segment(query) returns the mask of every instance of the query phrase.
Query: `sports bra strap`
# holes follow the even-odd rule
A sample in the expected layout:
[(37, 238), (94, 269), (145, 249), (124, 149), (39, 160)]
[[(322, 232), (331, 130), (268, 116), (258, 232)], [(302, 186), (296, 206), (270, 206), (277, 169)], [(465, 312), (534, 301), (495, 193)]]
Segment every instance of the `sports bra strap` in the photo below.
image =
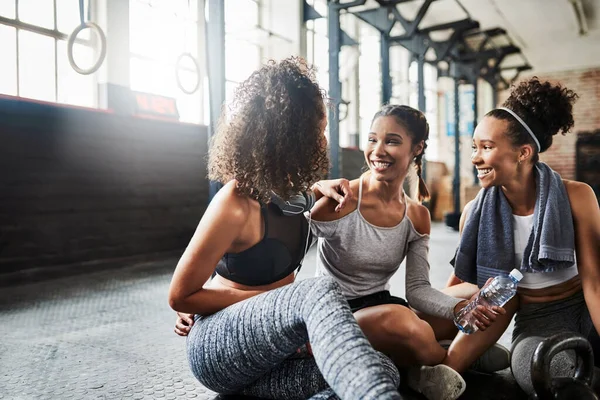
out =
[(267, 237), (268, 233), (268, 222), (267, 209), (267, 205), (260, 202), (261, 214), (264, 221), (264, 232), (263, 239)]
[(363, 177), (362, 175), (359, 179), (359, 193), (358, 197), (357, 210), (359, 210), (359, 212), (362, 195)]

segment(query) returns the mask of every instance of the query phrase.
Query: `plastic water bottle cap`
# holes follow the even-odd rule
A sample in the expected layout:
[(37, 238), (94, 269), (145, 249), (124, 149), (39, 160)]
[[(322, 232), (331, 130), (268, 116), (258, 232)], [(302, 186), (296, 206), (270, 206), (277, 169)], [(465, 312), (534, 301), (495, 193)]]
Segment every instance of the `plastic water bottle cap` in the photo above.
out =
[(523, 274), (517, 269), (513, 269), (510, 273), (509, 275), (516, 280), (519, 281), (523, 279)]

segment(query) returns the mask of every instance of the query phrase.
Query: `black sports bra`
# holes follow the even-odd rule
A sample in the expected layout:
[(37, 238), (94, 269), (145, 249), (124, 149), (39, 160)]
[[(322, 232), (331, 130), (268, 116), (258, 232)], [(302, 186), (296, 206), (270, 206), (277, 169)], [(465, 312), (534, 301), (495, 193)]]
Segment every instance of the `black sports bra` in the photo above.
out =
[(226, 253), (216, 266), (215, 272), (222, 277), (237, 283), (250, 286), (259, 286), (273, 283), (284, 278), (300, 267), (306, 251), (307, 240), (310, 241), (308, 224), (303, 214), (291, 216), (284, 216), (278, 207), (271, 203), (261, 204), (261, 212), (264, 222), (264, 235), (261, 241), (249, 248), (239, 253)]

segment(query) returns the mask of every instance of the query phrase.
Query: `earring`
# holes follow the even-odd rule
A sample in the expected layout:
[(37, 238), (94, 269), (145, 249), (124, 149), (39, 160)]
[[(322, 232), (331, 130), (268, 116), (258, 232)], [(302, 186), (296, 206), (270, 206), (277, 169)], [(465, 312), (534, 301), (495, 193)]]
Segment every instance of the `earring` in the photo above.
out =
[(521, 165), (522, 160), (520, 159), (518, 159), (518, 164)]

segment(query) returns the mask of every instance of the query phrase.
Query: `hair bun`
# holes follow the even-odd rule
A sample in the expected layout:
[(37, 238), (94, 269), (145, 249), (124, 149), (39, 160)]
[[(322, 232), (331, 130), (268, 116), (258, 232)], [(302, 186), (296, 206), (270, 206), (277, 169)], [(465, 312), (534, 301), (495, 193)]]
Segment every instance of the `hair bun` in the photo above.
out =
[(573, 110), (573, 105), (579, 96), (575, 92), (558, 84), (553, 84), (547, 81), (540, 81), (536, 76), (520, 83), (513, 88), (509, 97), (503, 105), (517, 113), (529, 123), (542, 144), (542, 151), (548, 148), (551, 143), (551, 137), (559, 132), (566, 134), (574, 127)]

